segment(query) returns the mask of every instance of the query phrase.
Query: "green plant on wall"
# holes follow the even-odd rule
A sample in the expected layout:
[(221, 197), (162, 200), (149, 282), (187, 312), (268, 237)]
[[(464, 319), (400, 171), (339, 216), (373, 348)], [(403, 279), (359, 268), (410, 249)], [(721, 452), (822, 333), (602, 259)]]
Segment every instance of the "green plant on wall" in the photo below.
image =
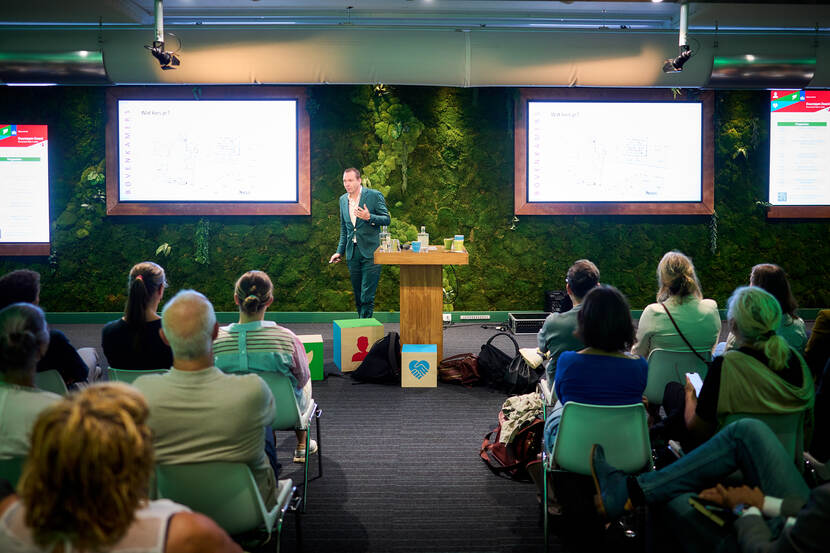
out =
[(208, 220), (202, 217), (197, 224), (195, 238), (196, 249), (194, 258), (197, 263), (204, 265), (209, 264), (209, 244), (210, 224)]
[(73, 240), (84, 240), (100, 223), (102, 218), (105, 214), (105, 187), (104, 160), (85, 169), (73, 191), (71, 198), (63, 211), (53, 224), (54, 239), (57, 244), (64, 245)]
[(376, 160), (363, 168), (363, 182), (368, 186), (376, 189), (388, 196), (392, 185), (387, 184), (391, 173), (400, 166), (401, 172), (401, 192), (406, 195), (408, 184), (409, 156), (415, 149), (424, 126), (415, 116), (410, 107), (404, 104), (386, 87), (364, 88), (356, 92), (355, 103), (363, 101), (369, 112), (370, 124), (381, 143)]
[[(830, 307), (830, 289), (825, 275), (830, 274), (830, 227), (826, 221), (769, 221), (765, 215), (768, 94), (757, 92), (715, 92), (715, 217), (527, 216), (513, 222), (513, 139), (510, 133), (514, 91), (507, 88), (394, 87), (375, 97), (371, 87), (308, 87), (317, 108), (311, 116), (312, 215), (308, 217), (208, 217), (201, 224), (198, 217), (108, 217), (104, 200), (104, 94), (100, 88), (69, 87), (22, 91), (0, 86), (0, 119), (43, 121), (50, 124), (50, 163), (54, 161), (50, 182), (53, 257), (0, 258), (0, 274), (25, 266), (42, 273), (42, 303), (49, 311), (121, 311), (125, 298), (125, 277), (132, 264), (152, 258), (163, 265), (173, 289), (192, 288), (204, 293), (220, 311), (233, 311), (233, 283), (245, 270), (265, 269), (279, 291), (271, 311), (352, 311), (355, 305), (345, 263), (328, 265), (339, 235), (337, 199), (343, 192), (341, 177), (344, 167), (378, 164), (381, 149), (397, 155), (376, 131), (381, 105), (403, 105), (423, 127), (415, 142), (407, 139), (408, 190), (403, 198), (400, 157), (383, 182), (392, 217), (390, 233), (403, 242), (415, 239), (419, 227), (425, 224), (434, 244), (457, 233), (465, 235), (470, 265), (453, 267), (457, 281), (443, 283), (458, 294), (445, 308), (466, 311), (542, 309), (544, 291), (563, 289), (566, 269), (577, 259), (588, 258), (598, 264), (604, 282), (622, 289), (635, 310), (654, 301), (656, 264), (665, 252), (677, 248), (693, 258), (705, 295), (716, 299), (721, 307), (736, 286), (746, 283), (751, 266), (761, 262), (777, 262), (789, 272), (796, 298), (802, 307)], [(399, 306), (399, 269), (393, 266), (383, 268), (375, 310), (396, 311)]]

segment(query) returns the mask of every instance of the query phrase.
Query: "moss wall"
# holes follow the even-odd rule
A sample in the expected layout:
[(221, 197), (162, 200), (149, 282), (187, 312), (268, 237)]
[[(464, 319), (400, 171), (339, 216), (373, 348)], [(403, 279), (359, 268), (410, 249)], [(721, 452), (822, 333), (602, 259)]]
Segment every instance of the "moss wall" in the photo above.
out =
[[(0, 273), (25, 266), (40, 271), (43, 277), (42, 304), (50, 311), (120, 311), (124, 305), (127, 271), (136, 261), (153, 260), (165, 266), (173, 289), (190, 286), (207, 294), (219, 310), (232, 310), (232, 284), (241, 272), (257, 267), (270, 273), (278, 288), (275, 311), (336, 311), (353, 309), (346, 264), (327, 265), (339, 233), (337, 199), (342, 192), (341, 171), (351, 165), (362, 168), (373, 186), (385, 192), (393, 219), (393, 234), (413, 239), (416, 226), (425, 225), (435, 241), (458, 232), (466, 234), (471, 265), (457, 268), (458, 294), (455, 310), (541, 309), (544, 289), (562, 289), (565, 270), (577, 258), (588, 257), (600, 266), (603, 282), (615, 284), (629, 296), (633, 309), (654, 301), (656, 263), (665, 251), (677, 248), (693, 256), (705, 294), (723, 304), (731, 291), (746, 281), (751, 265), (767, 261), (779, 263), (790, 273), (799, 304), (809, 307), (830, 306), (830, 225), (824, 221), (767, 221), (763, 204), (768, 160), (768, 107), (765, 92), (719, 92), (716, 98), (716, 217), (514, 217), (512, 197), (513, 148), (512, 113), (515, 89), (320, 86), (310, 88), (312, 217), (105, 217), (103, 200), (104, 92), (101, 88), (0, 89), (0, 121), (49, 125), (53, 256), (47, 258), (2, 258)], [(395, 267), (385, 267), (378, 293), (377, 310), (398, 310), (399, 273)]]

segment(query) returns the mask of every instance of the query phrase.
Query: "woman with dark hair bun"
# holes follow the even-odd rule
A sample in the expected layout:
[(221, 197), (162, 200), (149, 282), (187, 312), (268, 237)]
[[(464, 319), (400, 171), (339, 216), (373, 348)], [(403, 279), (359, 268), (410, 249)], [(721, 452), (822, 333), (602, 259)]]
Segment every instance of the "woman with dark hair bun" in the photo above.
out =
[[(215, 366), (225, 372), (278, 372), (287, 376), (294, 386), (295, 395), (301, 410), (307, 409), (312, 399), (312, 392), (308, 361), (303, 344), (293, 332), (265, 319), (266, 310), (274, 301), (272, 281), (264, 271), (252, 270), (242, 275), (235, 284), (234, 299), (240, 310), (239, 322), (220, 328), (214, 344)], [(297, 446), (294, 455), (294, 463), (305, 463), (307, 431), (297, 430)], [(316, 453), (319, 448), (315, 440), (310, 440), (309, 455)]]
[(42, 410), (61, 399), (58, 395), (37, 389), (34, 383), (37, 362), (44, 355), (49, 343), (49, 333), (46, 327), (45, 316), (39, 307), (25, 303), (15, 303), (0, 310), (0, 459), (27, 456), (29, 449), (29, 437), (36, 418)]
[(158, 306), (168, 285), (163, 268), (152, 262), (142, 262), (135, 265), (129, 273), (127, 299), (124, 316), (120, 319), (106, 324), (102, 332), (102, 346), (110, 367), (131, 370), (146, 370), (167, 369), (172, 366), (172, 350), (160, 339), (161, 319), (158, 314)]
[(627, 405), (641, 402), (647, 379), (647, 362), (642, 358), (628, 352), (634, 339), (634, 329), (628, 302), (622, 293), (611, 285), (593, 288), (585, 295), (578, 317), (577, 335), (587, 347), (577, 352), (563, 352), (558, 359), (554, 387), (558, 400), (546, 421), (544, 434), (545, 446), (550, 452), (557, 432), (563, 404), (569, 401), (601, 405)]

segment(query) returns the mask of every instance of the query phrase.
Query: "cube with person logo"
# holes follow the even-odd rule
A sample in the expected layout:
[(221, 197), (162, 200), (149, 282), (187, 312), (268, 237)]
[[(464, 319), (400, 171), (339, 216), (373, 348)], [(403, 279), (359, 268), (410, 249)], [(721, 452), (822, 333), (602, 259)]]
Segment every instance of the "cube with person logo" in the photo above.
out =
[(402, 346), (401, 365), (401, 387), (437, 387), (437, 345), (433, 344), (405, 344)]
[(362, 319), (333, 320), (333, 344), (335, 365), (343, 372), (350, 372), (355, 370), (361, 363), (374, 343), (385, 335), (382, 323), (373, 318)]

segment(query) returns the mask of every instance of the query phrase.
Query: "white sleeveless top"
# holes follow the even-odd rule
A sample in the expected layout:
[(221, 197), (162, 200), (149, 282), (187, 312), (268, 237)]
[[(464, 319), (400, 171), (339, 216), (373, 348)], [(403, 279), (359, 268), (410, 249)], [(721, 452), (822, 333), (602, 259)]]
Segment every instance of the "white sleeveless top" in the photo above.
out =
[[(149, 502), (146, 506), (137, 510), (135, 514), (135, 520), (123, 538), (111, 548), (105, 551), (109, 553), (164, 553), (170, 517), (179, 512), (189, 512), (188, 507), (163, 499)], [(34, 543), (31, 531), (25, 524), (25, 510), (19, 500), (11, 504), (0, 518), (0, 551), (4, 553), (51, 553), (52, 548), (43, 549)], [(71, 553), (75, 551), (67, 544), (63, 553)]]

